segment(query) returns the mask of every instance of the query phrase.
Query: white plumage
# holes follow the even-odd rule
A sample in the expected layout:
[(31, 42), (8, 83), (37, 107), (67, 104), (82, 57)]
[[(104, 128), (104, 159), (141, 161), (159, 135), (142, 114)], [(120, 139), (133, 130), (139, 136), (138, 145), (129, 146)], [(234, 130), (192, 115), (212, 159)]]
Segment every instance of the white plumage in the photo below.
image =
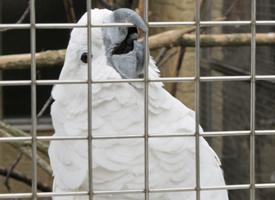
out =
[[(144, 96), (143, 83), (106, 83), (106, 84), (92, 84), (92, 134), (96, 136), (107, 135), (111, 136), (122, 135), (144, 135)], [(144, 139), (114, 139), (112, 140), (93, 140), (93, 181), (95, 190), (113, 190), (144, 189)], [(196, 183), (195, 173), (195, 137), (170, 137), (166, 138), (149, 138), (149, 163), (150, 171), (149, 175), (150, 187), (154, 189), (167, 188), (195, 187)], [(52, 141), (50, 145), (49, 154), (54, 177), (53, 192), (88, 191), (88, 148), (86, 140), (68, 140), (66, 141)], [(55, 136), (87, 136), (87, 85), (82, 84), (67, 84), (65, 85), (56, 85), (52, 92), (54, 100), (51, 110), (52, 119), (55, 131)], [(191, 134), (195, 132), (194, 112), (189, 109), (163, 89), (162, 83), (149, 83), (149, 134)], [(64, 66), (60, 76), (60, 80), (87, 80), (87, 64), (83, 63), (80, 58), (82, 53), (87, 51), (87, 30), (83, 28), (75, 28), (72, 32), (66, 55)], [(107, 62), (101, 28), (92, 28), (92, 76), (93, 80), (121, 79), (120, 74)], [(200, 137), (200, 164), (201, 186), (221, 186), (225, 185), (219, 159), (204, 139)], [(155, 193), (149, 195), (151, 200), (196, 200), (195, 192), (176, 192), (174, 193)], [(144, 194), (118, 194), (114, 195), (95, 195), (94, 200), (129, 200), (144, 199)], [(228, 200), (227, 191), (223, 190), (201, 192), (201, 200)], [(107, 18), (113, 13), (108, 10), (93, 9), (92, 14), (92, 22), (96, 24), (104, 23)], [(67, 196), (65, 197), (54, 197), (53, 200), (87, 200), (88, 196)], [(150, 58), (149, 73), (150, 78), (158, 77), (158, 69)], [(86, 24), (87, 15), (83, 15), (78, 24)]]

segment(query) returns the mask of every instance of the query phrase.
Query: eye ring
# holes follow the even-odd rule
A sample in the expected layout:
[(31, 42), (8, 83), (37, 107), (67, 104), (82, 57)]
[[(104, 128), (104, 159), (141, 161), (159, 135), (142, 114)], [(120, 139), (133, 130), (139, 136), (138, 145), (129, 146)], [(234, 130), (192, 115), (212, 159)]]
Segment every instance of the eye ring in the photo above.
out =
[[(82, 53), (80, 59), (82, 62), (87, 64), (88, 62), (88, 54), (89, 53), (86, 52)], [(92, 53), (91, 55), (91, 59), (93, 57)]]

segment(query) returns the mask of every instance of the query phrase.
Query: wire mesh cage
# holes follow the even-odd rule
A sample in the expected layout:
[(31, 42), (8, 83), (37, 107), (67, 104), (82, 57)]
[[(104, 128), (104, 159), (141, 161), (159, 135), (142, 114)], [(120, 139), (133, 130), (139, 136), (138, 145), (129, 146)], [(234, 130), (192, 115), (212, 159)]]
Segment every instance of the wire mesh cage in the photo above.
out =
[[(1, 116), (0, 127), (0, 170), (1, 174), (0, 199), (49, 199), (54, 196), (85, 196), (89, 199), (111, 195), (115, 198), (121, 194), (136, 195), (138, 199), (155, 199), (158, 193), (194, 193), (197, 200), (203, 199), (204, 192), (213, 191), (228, 190), (230, 199), (273, 199), (275, 185), (274, 140), (274, 64), (273, 47), (275, 39), (273, 33), (275, 22), (272, 15), (275, 6), (269, 1), (261, 1), (256, 4), (256, 0), (234, 1), (224, 0), (220, 2), (212, 0), (208, 1), (178, 2), (141, 0), (141, 1), (111, 1), (64, 1), (64, 5), (60, 2), (53, 1), (45, 2), (37, 0), (23, 1), (0, 1), (0, 32), (0, 71), (0, 95)], [(131, 23), (115, 23), (93, 24), (91, 20), (92, 8), (98, 6), (114, 9), (121, 7), (137, 7), (149, 29), (144, 35), (145, 49), (144, 77), (131, 79), (109, 80), (92, 80), (93, 64), (88, 56), (88, 77), (84, 80), (58, 80), (71, 28), (87, 28), (87, 51), (89, 56), (92, 52), (92, 30), (96, 28), (119, 27), (132, 27)], [(93, 121), (92, 94), (93, 86), (97, 84), (118, 84), (144, 83), (143, 106), (143, 134), (130, 134), (126, 133), (121, 136), (105, 135), (93, 135), (92, 127)], [(95, 190), (93, 181), (93, 144), (111, 140), (139, 140), (143, 142), (144, 162), (143, 187), (124, 190)], [(195, 185), (190, 187), (164, 188), (154, 188), (150, 186), (150, 165), (149, 150), (150, 140), (172, 138), (193, 138), (195, 145)], [(47, 159), (48, 144), (52, 141), (70, 141), (87, 141), (88, 167), (88, 191), (52, 192), (52, 172)], [(87, 105), (87, 136), (51, 136), (53, 131), (48, 101), (52, 85), (86, 85), (88, 95), (83, 104)], [(173, 95), (195, 111), (195, 133), (190, 135), (167, 133), (151, 133), (149, 129), (150, 119), (148, 108), (150, 103), (150, 84), (164, 82), (164, 87)], [(221, 159), (227, 186), (202, 186), (201, 181), (200, 141), (203, 135)], [(150, 53), (154, 56), (162, 76), (150, 79), (148, 66), (150, 59)], [(151, 35), (167, 33), (170, 31), (175, 39), (161, 46)], [(87, 11), (87, 24), (79, 25), (74, 21)], [(170, 6), (176, 17), (171, 16), (171, 10), (161, 8), (165, 3)], [(17, 58), (5, 54), (31, 53), (21, 55)], [(11, 9), (14, 9), (15, 17), (10, 16)], [(200, 134), (200, 125), (202, 125), (204, 132)], [(18, 164), (20, 171), (13, 170)], [(15, 65), (7, 59), (14, 59)], [(72, 2), (75, 6), (72, 13)], [(45, 63), (45, 55), (49, 60)], [(43, 110), (43, 118), (39, 115)], [(14, 24), (14, 18), (19, 20)], [(58, 14), (48, 15), (52, 12)], [(11, 145), (14, 150), (9, 150)]]

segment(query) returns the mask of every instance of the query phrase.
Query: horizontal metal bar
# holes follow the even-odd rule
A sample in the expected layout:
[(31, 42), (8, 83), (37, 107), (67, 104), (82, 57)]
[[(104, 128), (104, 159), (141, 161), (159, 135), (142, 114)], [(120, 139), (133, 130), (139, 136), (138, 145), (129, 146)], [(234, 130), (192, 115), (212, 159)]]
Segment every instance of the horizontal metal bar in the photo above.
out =
[(247, 81), (251, 79), (251, 76), (203, 76), (205, 77), (200, 77), (200, 81), (203, 82), (207, 82), (222, 81)]
[[(62, 84), (88, 84), (88, 80), (38, 80), (36, 81), (37, 85), (45, 85)], [(143, 82), (143, 79), (118, 79), (116, 80), (106, 80), (92, 81), (92, 84), (96, 84), (113, 83), (128, 83)]]
[[(249, 81), (251, 78), (250, 74), (245, 76), (201, 76), (200, 79), (201, 82), (211, 82), (230, 81)], [(37, 85), (45, 85), (64, 84), (86, 84), (89, 82), (86, 80), (37, 80), (35, 81)], [(195, 81), (195, 77), (162, 77), (160, 78), (147, 80), (150, 82), (164, 82), (162, 83), (169, 82), (193, 82)], [(118, 79), (116, 80), (98, 80), (92, 81), (92, 84), (117, 83), (131, 83), (144, 82), (144, 80), (142, 79)], [(31, 81), (29, 80), (2, 80), (4, 81), (0, 81), (0, 86), (24, 86), (31, 85)], [(268, 81), (274, 80), (275, 82), (275, 75), (257, 75), (255, 80), (259, 81), (270, 80)]]
[[(238, 190), (249, 189), (250, 187), (250, 185), (248, 184), (238, 184), (234, 185), (230, 185), (220, 186), (202, 187), (199, 189), (202, 191), (225, 190)], [(195, 188), (169, 188), (165, 189), (151, 189), (150, 192), (152, 193), (169, 192), (180, 192), (195, 191)], [(269, 184), (268, 186), (270, 186)]]
[[(244, 25), (251, 25), (252, 23), (253, 22), (249, 20), (245, 20), (243, 21), (200, 21), (200, 25), (203, 26), (218, 26), (216, 25), (223, 26), (227, 26)], [(275, 20), (257, 20), (256, 23), (256, 25), (271, 25), (269, 26), (275, 25)]]
[(31, 136), (27, 136), (25, 137), (0, 137), (0, 143), (2, 142), (6, 143), (4, 142), (24, 142), (28, 141), (30, 142), (32, 138)]
[(239, 25), (237, 26), (244, 25), (250, 25), (251, 23), (251, 21), (200, 21), (200, 26), (202, 27), (217, 26), (234, 26)]
[[(196, 22), (194, 21), (166, 21), (168, 22), (162, 21), (164, 22), (149, 22), (148, 25), (150, 28), (161, 27), (168, 27), (187, 26), (192, 26), (196, 24)], [(252, 21), (246, 20), (244, 21), (200, 21), (200, 25), (203, 26), (217, 26), (217, 25), (221, 26), (225, 26), (246, 25), (250, 25)], [(87, 23), (86, 25), (82, 25), (70, 23), (50, 24), (39, 24), (39, 23), (35, 25), (37, 29), (52, 28), (73, 28), (78, 27), (80, 28), (87, 27)], [(134, 25), (130, 23), (105, 23), (103, 24), (91, 24), (92, 28), (109, 27), (131, 27)], [(269, 20), (263, 21), (258, 20), (260, 21), (256, 21), (256, 25), (275, 25), (275, 21), (273, 20)]]
[[(148, 26), (151, 28), (160, 27), (171, 27), (186, 26), (190, 26), (195, 25), (195, 22), (193, 21), (187, 21), (183, 22), (177, 21), (172, 21), (168, 22), (148, 22)], [(92, 27), (123, 27), (129, 27), (134, 26), (130, 23), (105, 23), (103, 24), (92, 24)]]
[(37, 136), (37, 140), (44, 141), (54, 141), (63, 140), (61, 141), (70, 140), (87, 140), (88, 138), (88, 136)]
[[(39, 141), (54, 141), (63, 140), (61, 141), (70, 140), (86, 140), (89, 138), (86, 136), (38, 136), (35, 138)], [(0, 143), (3, 142), (22, 142), (31, 141), (31, 137), (25, 136), (27, 137), (0, 137)]]
[[(39, 23), (35, 24), (35, 29), (65, 29), (80, 28), (84, 28), (88, 27), (88, 24), (82, 24), (82, 25), (74, 23)], [(171, 21), (167, 22), (149, 22), (148, 25), (150, 28), (159, 27), (168, 27), (187, 26), (192, 26), (196, 24), (196, 22), (194, 21), (188, 21), (184, 22), (176, 21)], [(201, 21), (200, 24), (204, 26), (223, 25), (238, 25), (249, 24), (252, 22), (248, 21)], [(109, 27), (131, 27), (134, 25), (130, 23), (105, 23), (103, 24), (91, 24), (92, 28)], [(0, 24), (0, 29), (28, 29), (31, 27), (30, 24)]]
[[(85, 28), (89, 25), (85, 24), (69, 23), (37, 23), (34, 25), (36, 29), (64, 29), (81, 28)], [(133, 27), (133, 24), (129, 23), (105, 23), (103, 24), (92, 24), (92, 28), (107, 27)], [(0, 30), (3, 29), (30, 29), (32, 25), (28, 24), (0, 24)]]
[(6, 80), (2, 81), (1, 79), (0, 84), (0, 86), (22, 86), (31, 85), (31, 80)]
[(160, 78), (154, 79), (150, 79), (147, 81), (152, 82), (193, 82), (195, 81), (195, 77), (164, 77), (162, 78), (161, 76)]
[(94, 191), (93, 194), (96, 195), (101, 195), (116, 194), (134, 194), (143, 193), (146, 191), (142, 190), (122, 190), (118, 191)]
[[(251, 132), (250, 130), (241, 130), (239, 131), (207, 131), (201, 134), (200, 135), (200, 136), (207, 137), (216, 137), (220, 136), (224, 137), (229, 136), (249, 136)], [(86, 136), (36, 136), (37, 140), (44, 141), (65, 140), (86, 140), (89, 138)], [(98, 140), (117, 139), (136, 139), (140, 138), (140, 139), (144, 138), (144, 135), (137, 135), (131, 134), (133, 135), (117, 135), (109, 136), (111, 135), (96, 136), (92, 136), (93, 140)], [(167, 134), (154, 134), (154, 133), (149, 135), (149, 138), (161, 138), (182, 137), (191, 137), (196, 136), (193, 134), (179, 134), (175, 133)], [(0, 137), (0, 142), (18, 142), (31, 141), (31, 137)], [(275, 130), (256, 130), (254, 135), (259, 135), (259, 136), (263, 135), (267, 136), (268, 135), (275, 135)]]
[[(88, 195), (88, 192), (86, 191), (81, 191), (79, 192), (41, 192), (37, 193), (37, 197), (43, 198), (47, 197), (60, 196), (79, 196)], [(23, 198), (30, 198), (32, 197), (32, 193), (9, 193), (5, 194), (0, 194), (0, 199), (4, 199)]]
[(9, 193), (5, 194), (0, 194), (0, 199), (13, 199), (15, 198), (18, 199), (16, 198), (21, 199), (26, 198), (30, 198), (32, 197), (32, 193)]
[(189, 188), (170, 188), (154, 189), (149, 189), (149, 192), (152, 193), (159, 193), (174, 192), (188, 192), (192, 191), (194, 192), (196, 190), (195, 187), (191, 187)]
[(94, 80), (93, 79), (92, 84), (109, 83), (131, 83), (140, 82), (144, 82), (144, 79), (118, 79), (116, 80)]
[(255, 187), (258, 189), (270, 189), (275, 188), (275, 183), (257, 183), (259, 184), (255, 184)]
[[(81, 24), (71, 23), (56, 23), (58, 24), (52, 23), (42, 23), (40, 24), (38, 23), (34, 26), (38, 29), (58, 29), (56, 28), (63, 29), (80, 28), (87, 28), (88, 26), (88, 24), (80, 25)], [(106, 23), (102, 24), (92, 24), (91, 26), (92, 28), (111, 27), (133, 27), (134, 25), (130, 23)]]
[[(46, 80), (37, 80), (37, 85), (43, 85), (62, 84), (86, 84), (89, 82), (86, 80)], [(107, 80), (94, 80), (93, 79), (92, 84), (96, 84), (113, 83), (139, 83), (137, 82), (143, 83), (144, 81), (144, 79), (109, 79)], [(176, 82), (174, 81), (185, 82), (194, 81), (194, 77), (185, 77), (179, 78), (181, 77), (176, 77), (172, 78), (168, 77), (169, 78), (161, 78), (149, 80), (149, 82)]]
[(107, 135), (103, 136), (93, 136), (92, 139), (95, 140), (105, 140), (112, 139), (110, 140), (115, 139), (140, 139), (142, 138), (143, 140), (144, 136), (145, 135), (124, 135), (126, 136), (122, 135), (115, 135), (113, 136)]
[(201, 190), (203, 191), (218, 190), (239, 190), (248, 189), (250, 188), (250, 184), (238, 184), (234, 185), (230, 185), (220, 186), (206, 187), (202, 187)]
[(257, 22), (256, 20), (256, 25), (260, 25), (271, 26), (275, 25), (275, 20), (258, 20)]
[(205, 132), (201, 134), (200, 135), (204, 137), (210, 137), (225, 136), (246, 136), (250, 135), (251, 131), (249, 130), (243, 130), (239, 131), (213, 131)]
[(64, 29), (81, 28), (86, 28), (87, 26), (86, 24), (82, 25), (75, 23), (36, 23), (35, 26), (36, 29)]
[(86, 84), (89, 82), (86, 80), (36, 80), (36, 84), (39, 85), (46, 85), (61, 84)]
[(87, 195), (90, 193), (87, 191), (79, 191), (75, 192), (38, 192), (37, 195), (39, 197), (43, 197), (43, 198), (47, 197), (60, 196), (82, 196)]
[[(84, 28), (88, 26), (87, 24), (83, 25), (82, 25), (75, 23), (39, 23), (35, 24), (35, 29), (65, 29), (80, 28)], [(252, 21), (246, 20), (242, 21), (200, 21), (200, 25), (203, 27), (216, 26), (227, 26), (246, 25), (250, 25)], [(165, 22), (149, 22), (148, 25), (150, 28), (161, 27), (169, 27), (188, 26), (193, 26), (197, 23), (194, 21), (169, 21)], [(131, 27), (134, 25), (130, 23), (105, 23), (103, 24), (91, 24), (92, 28), (107, 27)], [(32, 25), (28, 24), (0, 24), (0, 30), (3, 29), (30, 29)], [(275, 21), (273, 20), (258, 20), (257, 22), (256, 20), (256, 25), (260, 25), (271, 26), (275, 25)]]
[(257, 81), (264, 80), (275, 80), (275, 75), (256, 75), (255, 77)]
[(151, 133), (153, 134), (149, 134), (149, 138), (167, 138), (176, 137), (174, 138), (181, 137), (194, 137), (195, 135), (195, 133), (191, 134), (193, 133), (189, 134), (180, 134), (176, 133), (166, 134), (159, 134)]
[(255, 135), (260, 135), (258, 136), (263, 135), (275, 135), (275, 130), (255, 130)]
[[(200, 79), (202, 82), (223, 81), (249, 81), (251, 78), (250, 74), (246, 76), (201, 76)], [(157, 79), (150, 79), (147, 81), (152, 82), (186, 82), (195, 81), (195, 77), (161, 77)], [(62, 81), (56, 80), (37, 80), (37, 84), (39, 85), (60, 84), (80, 84), (87, 83), (87, 81), (83, 80), (60, 80)], [(144, 80), (142, 79), (120, 79), (116, 80), (100, 80), (92, 81), (93, 84), (108, 83), (129, 83), (140, 82), (144, 82)], [(260, 76), (256, 76), (256, 80), (275, 80), (275, 75), (258, 75)]]
[[(152, 193), (158, 193), (175, 192), (182, 192), (195, 191), (195, 188), (193, 187), (189, 187), (191, 188), (170, 188), (154, 189), (149, 189), (149, 192)], [(123, 190), (119, 191), (95, 191), (94, 194), (97, 195), (115, 194), (127, 194), (136, 193), (134, 194), (139, 193), (145, 193), (145, 191), (143, 190)]]
[(164, 27), (171, 27), (186, 26), (193, 26), (197, 23), (194, 21), (175, 21), (171, 22), (172, 21), (168, 22), (149, 22), (149, 27), (151, 28), (162, 27), (166, 28)]
[[(237, 184), (235, 185), (217, 186), (201, 187), (200, 190), (203, 191), (226, 190), (245, 190), (250, 188), (250, 184)], [(79, 196), (88, 195), (88, 191), (81, 191), (79, 192), (41, 192), (37, 193), (38, 198), (39, 197), (44, 197), (63, 196)], [(169, 188), (153, 189), (149, 189), (150, 194), (151, 193), (158, 193), (179, 192), (186, 192), (195, 191), (194, 187), (189, 187), (184, 188)], [(94, 191), (93, 194), (96, 195), (121, 194), (133, 194), (144, 193), (144, 190), (125, 190), (111, 191), (105, 190), (107, 191)], [(8, 194), (0, 194), (0, 199), (22, 198), (29, 198), (33, 195), (30, 193), (10, 193)], [(255, 184), (255, 188), (258, 189), (271, 189), (275, 188), (275, 183), (258, 183), (260, 184)]]
[(0, 30), (5, 29), (30, 29), (31, 25), (29, 24), (0, 24)]

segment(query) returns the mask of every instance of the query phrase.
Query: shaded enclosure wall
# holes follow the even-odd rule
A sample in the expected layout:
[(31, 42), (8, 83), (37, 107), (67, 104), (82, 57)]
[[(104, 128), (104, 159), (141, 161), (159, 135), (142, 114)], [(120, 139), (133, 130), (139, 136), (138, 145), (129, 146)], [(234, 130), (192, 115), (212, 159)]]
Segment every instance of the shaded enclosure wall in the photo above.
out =
[[(230, 83), (222, 83), (208, 84), (208, 86), (202, 87), (203, 98), (215, 102), (215, 105), (209, 103), (210, 107), (203, 106), (208, 104), (202, 102), (202, 113), (206, 113), (202, 117), (202, 124), (209, 130), (250, 130), (250, 86), (249, 82), (232, 82)], [(207, 76), (212, 75), (250, 75), (250, 50), (250, 46), (245, 47), (232, 47), (203, 49), (205, 62), (202, 63), (202, 73)], [(223, 144), (222, 162), (226, 180), (228, 184), (249, 183), (249, 137), (239, 136), (233, 137), (223, 137)], [(256, 85), (256, 129), (274, 129), (275, 113), (273, 112), (275, 104), (274, 91), (275, 86), (273, 81), (258, 81)], [(274, 176), (275, 164), (274, 160), (275, 144), (275, 137), (271, 136), (256, 136), (256, 182), (261, 183), (274, 182)], [(258, 75), (263, 74), (274, 74), (275, 70), (274, 53), (274, 47), (263, 47), (257, 46), (256, 59), (256, 72)], [(229, 16), (228, 20), (250, 20), (250, 0), (239, 1), (234, 8)], [(270, 20), (274, 19), (274, 1), (265, 0), (263, 1), (257, 1), (257, 20)], [(223, 33), (243, 33), (250, 32), (250, 26), (227, 26), (219, 30)], [(274, 190), (256, 190), (257, 199), (273, 199), (275, 195)], [(230, 199), (249, 199), (249, 192), (230, 191)], [(274, 27), (257, 26), (257, 32), (261, 32), (266, 33), (275, 31)], [(223, 7), (223, 12), (226, 11), (232, 2), (224, 0)], [(217, 113), (222, 112), (222, 120), (217, 116)], [(210, 33), (218, 33), (218, 30), (211, 30)], [(220, 86), (219, 91), (215, 88), (219, 84)], [(222, 91), (222, 97), (220, 97)], [(222, 101), (218, 100), (222, 98)]]

